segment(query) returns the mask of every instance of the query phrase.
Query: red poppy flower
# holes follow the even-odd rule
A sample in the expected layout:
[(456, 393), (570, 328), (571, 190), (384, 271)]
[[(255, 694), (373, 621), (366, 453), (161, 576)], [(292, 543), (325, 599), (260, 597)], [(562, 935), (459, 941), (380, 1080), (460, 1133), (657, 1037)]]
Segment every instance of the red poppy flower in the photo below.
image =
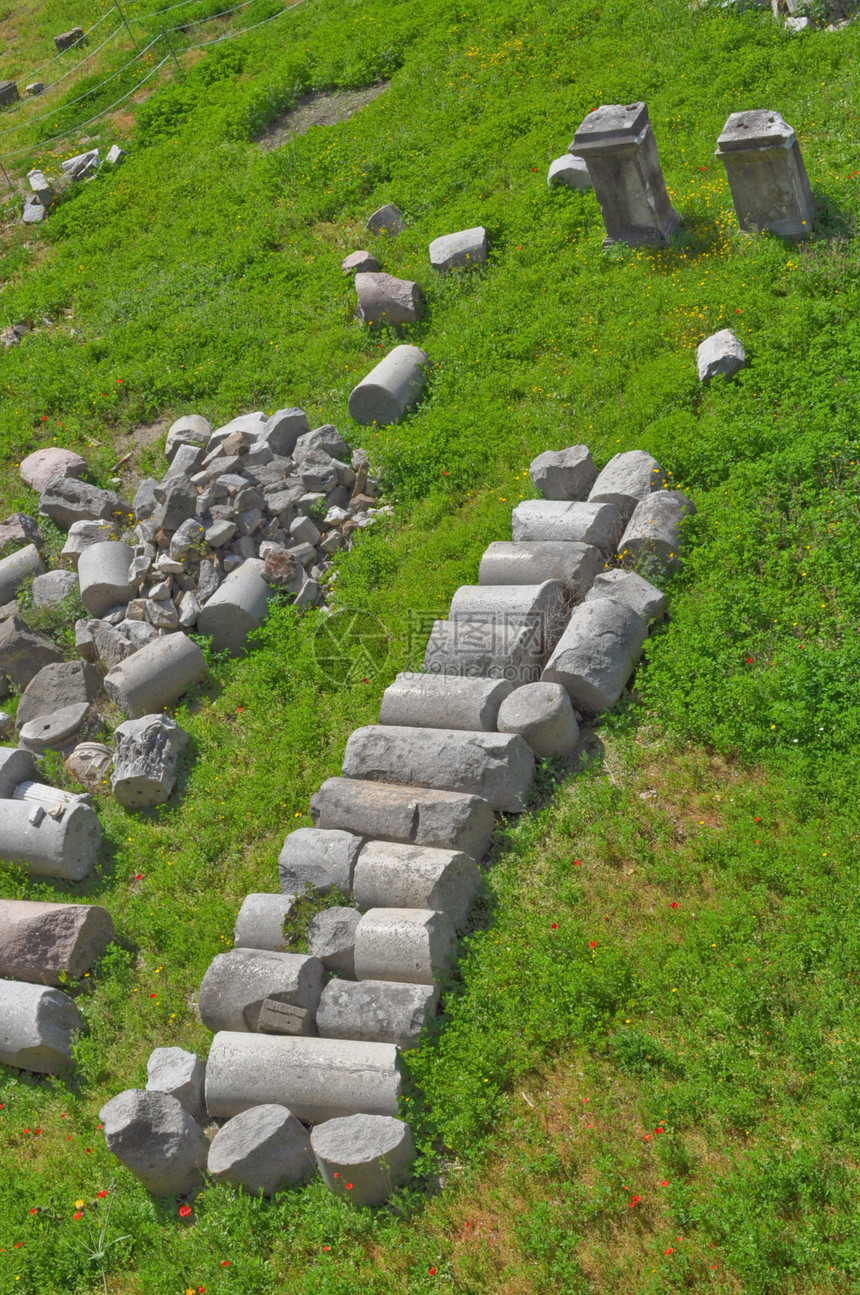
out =
[(551, 925), (551, 929), (553, 930), (557, 930), (558, 928), (558, 924), (556, 923), (552, 923)]
[(327, 1252), (331, 1250), (329, 1245), (325, 1245), (324, 1247), (323, 1245), (323, 1251)]
[(32, 1207), (29, 1211), (31, 1215), (35, 1214), (38, 1212), (37, 1207)]
[(593, 949), (594, 948), (595, 948), (597, 943), (596, 941), (591, 941), (589, 947)]
[(673, 1254), (673, 1247), (668, 1247), (664, 1252), (664, 1254), (668, 1256), (669, 1255)]
[(581, 862), (579, 859), (577, 859), (573, 861), (573, 866), (580, 866)]
[(637, 1195), (634, 1195), (628, 1204), (629, 1209), (633, 1207), (641, 1201), (641, 1197)]
[(74, 1220), (78, 1220), (83, 1217), (83, 1211), (78, 1211), (74, 1213), (73, 1218)]
[(351, 1183), (346, 1183), (346, 1190), (351, 1190), (353, 1186), (354, 1185), (350, 1182)]
[(672, 901), (670, 907), (673, 909), (677, 909), (678, 905), (679, 906), (677, 901)]
[(108, 1190), (102, 1190), (97, 1193), (98, 1198), (105, 1198), (108, 1194)]
[(661, 1186), (664, 1187), (668, 1186), (668, 1181), (664, 1179), (661, 1183)]
[(429, 1275), (433, 1276), (436, 1275), (436, 1271), (437, 1271), (435, 1267), (430, 1267), (429, 1270)]
[(192, 1212), (191, 1207), (186, 1204), (179, 1207), (179, 1215), (184, 1218), (190, 1216)]
[(221, 1266), (225, 1267), (230, 1266), (231, 1261), (227, 1260), (223, 1260), (225, 1261), (221, 1261)]
[(156, 992), (152, 992), (151, 994), (150, 992), (149, 998), (152, 999), (157, 997), (157, 993)]
[(746, 663), (748, 664), (752, 664), (753, 662), (753, 658), (748, 656), (746, 659)]

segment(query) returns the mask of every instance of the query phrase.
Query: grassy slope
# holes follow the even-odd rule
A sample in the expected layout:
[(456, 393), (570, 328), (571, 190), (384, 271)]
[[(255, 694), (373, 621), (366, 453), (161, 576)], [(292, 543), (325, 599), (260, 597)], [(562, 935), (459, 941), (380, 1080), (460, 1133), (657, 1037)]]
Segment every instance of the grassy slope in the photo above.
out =
[[(857, 253), (848, 238), (860, 194), (853, 149), (859, 30), (787, 40), (759, 15), (691, 14), (682, 6), (589, 5), (354, 4), (324, 0), (202, 59), (184, 84), (161, 90), (139, 111), (128, 164), (82, 189), (39, 233), (12, 232), (3, 298), (7, 321), (53, 319), (2, 358), (4, 506), (34, 508), (13, 467), (23, 453), (52, 439), (83, 449), (101, 481), (138, 438), (137, 425), (193, 408), (220, 421), (243, 409), (298, 403), (373, 452), (399, 505), (396, 525), (365, 537), (339, 571), (339, 603), (379, 618), (388, 635), (374, 671), (341, 687), (314, 662), (315, 618), (277, 612), (247, 662), (218, 670), (221, 690), (183, 709), (195, 753), (180, 803), (136, 820), (105, 806), (109, 850), (101, 873), (75, 892), (108, 903), (121, 933), (116, 951), (80, 991), (90, 1030), (72, 1086), (2, 1076), (0, 1282), (16, 1291), (87, 1290), (101, 1282), (80, 1246), (100, 1188), (117, 1183), (109, 1235), (131, 1235), (110, 1256), (112, 1291), (334, 1291), (454, 1289), (472, 1291), (847, 1290), (855, 1280), (852, 959), (856, 902), (852, 758), (857, 746), (856, 439), (859, 356)], [(533, 453), (581, 439), (602, 462), (619, 448), (648, 447), (693, 492), (700, 508), (667, 634), (653, 642), (638, 687), (647, 711), (736, 760), (726, 765), (636, 731), (637, 710), (605, 727), (610, 778), (576, 778), (551, 807), (502, 835), (490, 877), (494, 926), (474, 935), (441, 1040), (412, 1057), (412, 1103), (426, 1149), (441, 1147), (445, 1194), (407, 1197), (395, 1213), (352, 1214), (315, 1186), (265, 1205), (209, 1189), (191, 1227), (149, 1200), (107, 1154), (94, 1127), (102, 1100), (143, 1078), (150, 1048), (169, 1043), (207, 1049), (189, 1006), (212, 954), (225, 946), (242, 895), (274, 886), (274, 858), (286, 829), (304, 823), (309, 794), (338, 766), (347, 732), (372, 718), (393, 670), (420, 661), (422, 642), (410, 612), (440, 613), (489, 540), (503, 536)], [(545, 171), (591, 106), (645, 97), (684, 230), (670, 250), (603, 253), (595, 198), (545, 190)], [(407, 335), (427, 347), (435, 366), (428, 401), (401, 427), (368, 432), (349, 423), (345, 398), (383, 346), (356, 325), (340, 257), (369, 244), (390, 271), (423, 282), (429, 318)], [(774, 106), (797, 128), (828, 235), (805, 248), (737, 236), (714, 142), (730, 110)], [(391, 76), (391, 89), (351, 120), (261, 155), (252, 134), (305, 89), (360, 85)], [(490, 266), (469, 276), (431, 281), (425, 251), (432, 236), (481, 221), (493, 236)], [(695, 378), (694, 346), (725, 323), (738, 327), (753, 363), (736, 384), (701, 393)], [(397, 241), (367, 240), (365, 213), (395, 199), (412, 222)], [(5, 873), (2, 894), (48, 896), (52, 888)], [(153, 448), (133, 452), (137, 470), (162, 462)], [(71, 1220), (76, 1198), (90, 1201), (83, 1221)]]

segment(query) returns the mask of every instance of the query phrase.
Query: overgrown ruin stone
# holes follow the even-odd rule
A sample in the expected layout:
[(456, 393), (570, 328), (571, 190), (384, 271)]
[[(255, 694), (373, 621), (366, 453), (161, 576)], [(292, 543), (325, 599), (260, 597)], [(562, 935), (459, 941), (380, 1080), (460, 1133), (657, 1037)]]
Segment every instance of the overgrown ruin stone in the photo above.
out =
[(198, 1008), (201, 1020), (210, 1030), (258, 1031), (261, 1005), (267, 1000), (289, 1004), (303, 1009), (314, 1016), (324, 981), (324, 968), (319, 959), (307, 955), (243, 948), (216, 955), (206, 972), (199, 991)]
[(359, 1040), (392, 1044), (402, 1051), (416, 1046), (428, 1021), (435, 1013), (439, 997), (437, 986), (372, 980), (350, 981), (334, 977), (323, 990), (317, 1014), (317, 1025), (320, 1037)]
[(156, 640), (145, 646), (109, 671), (104, 680), (104, 688), (110, 698), (124, 714), (131, 718), (136, 718), (159, 711), (182, 696), (187, 690), (207, 678), (208, 668), (200, 647), (184, 634), (176, 633)]
[(424, 909), (387, 907), (370, 909), (362, 918), (356, 930), (355, 955), (355, 973), (358, 980), (379, 980), (432, 985), (445, 978), (456, 961), (458, 944), (453, 925), (444, 913)]
[(418, 321), (422, 305), (422, 293), (417, 283), (397, 278), (386, 273), (361, 271), (355, 274), (355, 284), (358, 297), (357, 318), (366, 324), (395, 326)]
[(307, 946), (310, 954), (320, 959), (326, 969), (343, 977), (354, 978), (354, 957), (355, 931), (362, 914), (357, 909), (336, 906), (322, 911), (308, 925), (306, 933)]
[(682, 566), (680, 555), (680, 527), (685, 518), (696, 513), (695, 505), (683, 492), (664, 490), (640, 503), (634, 511), (620, 542), (619, 549), (623, 565), (627, 567), (643, 567), (646, 571), (667, 577), (679, 571)]
[(222, 1031), (213, 1038), (206, 1067), (206, 1104), (210, 1116), (227, 1119), (250, 1107), (273, 1103), (285, 1106), (301, 1121), (315, 1124), (330, 1119), (362, 1112), (392, 1116), (396, 1115), (402, 1086), (397, 1051), (392, 1045), (342, 1040), (269, 1035)]
[(578, 741), (579, 729), (569, 696), (563, 687), (557, 683), (537, 682), (518, 688), (507, 698), (500, 709), (498, 722), (499, 732), (520, 734), (539, 759), (556, 758), (569, 759), (574, 754)]
[(73, 1066), (72, 1043), (74, 1034), (84, 1028), (83, 1019), (71, 998), (57, 989), (13, 980), (0, 980), (0, 1064), (43, 1074), (52, 1074), (70, 1070)]
[(241, 1188), (255, 1195), (270, 1197), (284, 1188), (297, 1186), (314, 1175), (315, 1165), (308, 1132), (284, 1105), (267, 1104), (250, 1108), (236, 1115), (220, 1128), (213, 1139), (209, 1150), (208, 1171), (213, 1179)]
[(366, 227), (369, 232), (376, 234), (384, 233), (393, 236), (405, 229), (405, 221), (402, 212), (393, 204), (386, 204), (371, 214), (366, 223)]
[(470, 906), (481, 888), (481, 874), (474, 860), (462, 852), (393, 842), (369, 841), (360, 852), (354, 873), (353, 894), (355, 904), (361, 909), (390, 907), (399, 908), (431, 909), (445, 913), (456, 930), (464, 927)]
[(513, 687), (507, 680), (434, 675), (412, 672), (404, 672), (397, 675), (394, 682), (384, 691), (378, 723), (385, 725), (495, 732), (499, 706)]
[(319, 828), (351, 831), (364, 837), (460, 850), (476, 859), (481, 859), (489, 847), (495, 823), (493, 812), (487, 801), (478, 796), (347, 778), (328, 778), (311, 800), (311, 816)]
[(557, 451), (545, 451), (532, 460), (529, 469), (529, 475), (535, 487), (544, 498), (573, 501), (586, 500), (598, 474), (587, 446), (577, 445)]
[(351, 392), (348, 403), (350, 415), (357, 423), (365, 425), (386, 425), (398, 422), (420, 398), (427, 381), (428, 355), (418, 347), (404, 344), (394, 348)]
[(569, 149), (570, 153), (584, 160), (600, 205), (607, 234), (604, 248), (618, 241), (634, 246), (665, 243), (675, 232), (680, 222), (680, 216), (671, 205), (659, 160), (656, 143), (645, 103), (641, 101), (626, 105), (604, 105), (591, 112), (582, 122)]
[(814, 223), (814, 200), (795, 132), (777, 112), (761, 109), (731, 113), (719, 137), (716, 154), (724, 163), (740, 228), (745, 231), (769, 230), (778, 235), (795, 240), (810, 237)]
[(614, 505), (627, 523), (638, 503), (648, 498), (655, 492), (665, 487), (667, 479), (660, 465), (654, 457), (642, 450), (617, 453), (610, 459), (597, 478), (589, 495), (589, 503)]
[(647, 623), (654, 619), (663, 619), (667, 608), (667, 599), (664, 593), (637, 573), (618, 569), (612, 569), (601, 573), (597, 576), (591, 589), (587, 595), (585, 601), (608, 598), (628, 606)]
[(163, 1092), (132, 1089), (119, 1094), (100, 1109), (99, 1114), (108, 1148), (141, 1182), (150, 1194), (157, 1197), (187, 1195), (203, 1184), (203, 1172), (206, 1166), (209, 1146), (202, 1129), (176, 1098)]
[(308, 887), (317, 894), (325, 894), (335, 888), (345, 894), (351, 893), (353, 873), (356, 859), (363, 843), (363, 837), (347, 830), (316, 827), (297, 829), (286, 836), (278, 861), (281, 889), (284, 894), (302, 895)]
[(101, 827), (95, 811), (83, 803), (65, 809), (59, 817), (48, 814), (42, 806), (26, 801), (0, 801), (0, 839), (3, 859), (27, 868), (32, 875), (51, 877), (71, 881), (80, 881), (90, 872), (97, 859), (101, 842)]
[(97, 667), (84, 661), (71, 662), (61, 661), (47, 664), (31, 679), (20, 698), (16, 714), (16, 726), (20, 728), (41, 716), (49, 715), (75, 704), (94, 702), (101, 689), (101, 675)]
[(311, 1145), (322, 1177), (330, 1191), (358, 1206), (382, 1205), (396, 1188), (406, 1183), (415, 1157), (414, 1141), (409, 1126), (399, 1119), (360, 1114), (352, 1117), (332, 1120), (315, 1126), (311, 1135)]
[(526, 500), (517, 505), (512, 514), (512, 541), (564, 541), (588, 544), (607, 554), (614, 551), (623, 530), (624, 520), (617, 507), (609, 503), (557, 501), (553, 500)]
[(35, 545), (30, 544), (0, 560), (0, 605), (8, 603), (14, 598), (19, 587), (24, 580), (45, 572), (45, 565)]
[(640, 616), (630, 608), (607, 598), (586, 601), (574, 609), (569, 623), (543, 673), (542, 680), (561, 684), (567, 690), (575, 709), (592, 714), (607, 710), (616, 704), (638, 661), (647, 633), (647, 626)]
[(483, 225), (436, 238), (430, 243), (429, 252), (431, 267), (444, 274), (455, 268), (472, 266), (487, 262), (487, 232)]
[(15, 613), (0, 624), (0, 671), (7, 676), (18, 689), (23, 690), (35, 675), (46, 665), (63, 660), (63, 653), (48, 637), (30, 629), (24, 620)]
[(598, 573), (604, 571), (605, 557), (594, 545), (565, 540), (546, 541), (497, 541), (490, 544), (482, 556), (479, 571), (479, 584), (484, 585), (537, 585), (550, 580), (560, 580), (565, 598), (574, 602), (581, 601), (591, 586)]
[(278, 894), (262, 893), (251, 893), (245, 897), (235, 923), (233, 944), (235, 948), (248, 948), (283, 952), (287, 950), (287, 944), (283, 929), (285, 921), (293, 909), (297, 897), (295, 893)]
[(65, 978), (76, 980), (93, 967), (114, 937), (113, 923), (107, 910), (97, 905), (58, 903), (17, 900), (0, 900), (0, 976), (41, 985), (59, 986)]
[(697, 364), (699, 380), (704, 383), (709, 383), (715, 376), (722, 376), (728, 381), (746, 366), (746, 352), (733, 330), (723, 329), (708, 337), (697, 348)]
[(115, 749), (111, 788), (116, 799), (126, 808), (132, 810), (151, 808), (167, 800), (175, 785), (177, 760), (188, 744), (189, 735), (177, 725), (175, 721), (162, 712), (128, 720), (117, 726), (114, 732)]
[(205, 1067), (196, 1054), (177, 1047), (162, 1047), (152, 1050), (147, 1065), (147, 1091), (167, 1093), (178, 1101), (198, 1124), (204, 1125), (206, 1121), (204, 1094)]

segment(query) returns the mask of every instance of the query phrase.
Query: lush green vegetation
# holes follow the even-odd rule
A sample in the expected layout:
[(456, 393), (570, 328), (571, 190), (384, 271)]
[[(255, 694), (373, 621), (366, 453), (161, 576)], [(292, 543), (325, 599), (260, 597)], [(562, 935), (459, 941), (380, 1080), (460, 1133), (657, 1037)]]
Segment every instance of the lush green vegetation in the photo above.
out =
[[(105, 803), (105, 864), (75, 895), (108, 904), (120, 934), (111, 955), (76, 991), (89, 1026), (71, 1082), (0, 1076), (0, 1279), (4, 1290), (146, 1292), (406, 1292), (853, 1291), (858, 1283), (856, 1061), (857, 822), (852, 785), (858, 740), (858, 380), (860, 376), (856, 139), (860, 28), (788, 38), (762, 12), (690, 11), (682, 0), (648, 6), (435, 0), (317, 0), (234, 42), (185, 59), (189, 74), (87, 130), (94, 143), (129, 142), (128, 163), (80, 187), (39, 230), (22, 230), (6, 206), (3, 323), (32, 322), (22, 345), (0, 355), (3, 507), (35, 509), (14, 468), (23, 453), (53, 440), (84, 452), (99, 483), (161, 465), (159, 437), (173, 416), (193, 409), (221, 422), (242, 410), (299, 404), (370, 451), (398, 511), (340, 562), (335, 602), (383, 624), (375, 672), (343, 682), (318, 665), (318, 619), (278, 607), (241, 664), (214, 663), (216, 686), (179, 711), (193, 738), (178, 801), (136, 819)], [(582, 441), (602, 464), (616, 449), (648, 448), (694, 497), (700, 512), (687, 531), (687, 568), (671, 589), (671, 624), (651, 642), (632, 703), (600, 729), (605, 760), (572, 780), (546, 769), (536, 813), (500, 832), (487, 889), (438, 1038), (411, 1056), (409, 1108), (424, 1155), (417, 1188), (380, 1213), (351, 1212), (316, 1184), (267, 1204), (208, 1188), (188, 1222), (148, 1197), (105, 1151), (96, 1114), (108, 1096), (143, 1079), (150, 1049), (170, 1043), (207, 1050), (191, 1003), (212, 955), (227, 944), (244, 893), (274, 888), (276, 851), (323, 778), (338, 769), (347, 732), (375, 718), (381, 691), (396, 669), (421, 661), (427, 614), (440, 613), (530, 485), (524, 469), (538, 450)], [(665, 251), (601, 251), (602, 225), (594, 196), (546, 190), (545, 169), (592, 106), (645, 98), (683, 230)], [(821, 214), (820, 233), (805, 247), (738, 235), (714, 141), (731, 110), (773, 106), (797, 129)], [(426, 347), (435, 365), (426, 402), (400, 427), (365, 430), (348, 420), (347, 393), (393, 339), (358, 326), (341, 256), (368, 244), (390, 272), (422, 282), (428, 318), (402, 335)], [(367, 85), (386, 78), (390, 89), (351, 119), (261, 152), (255, 137), (306, 92)], [(482, 222), (493, 244), (487, 269), (434, 281), (425, 250), (432, 236)], [(751, 364), (734, 384), (698, 387), (694, 347), (724, 325), (738, 329)], [(7, 11), (33, 67), (52, 31), (98, 17), (99, 5), (65, 3)], [(397, 240), (367, 239), (365, 215), (393, 199), (410, 220)], [(52, 174), (77, 141), (52, 154), (33, 131), (21, 171), (36, 163)], [(5, 870), (0, 894), (49, 898), (55, 889)]]

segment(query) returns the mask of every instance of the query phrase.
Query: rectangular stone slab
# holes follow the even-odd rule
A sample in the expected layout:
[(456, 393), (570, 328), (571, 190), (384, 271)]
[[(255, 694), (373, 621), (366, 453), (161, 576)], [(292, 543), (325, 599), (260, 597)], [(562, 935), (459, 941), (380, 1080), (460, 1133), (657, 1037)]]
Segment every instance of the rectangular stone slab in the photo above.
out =
[(593, 545), (572, 541), (560, 540), (527, 542), (498, 541), (490, 544), (482, 557), (479, 572), (479, 584), (489, 586), (512, 584), (536, 584), (551, 580), (561, 580), (566, 594), (576, 601), (582, 601), (594, 579), (605, 567), (605, 556)]
[(108, 910), (96, 905), (68, 904), (18, 900), (0, 900), (0, 976), (42, 985), (61, 985), (61, 972), (73, 980), (83, 976), (104, 953), (115, 932)]
[(273, 1103), (286, 1106), (297, 1119), (312, 1124), (354, 1114), (397, 1115), (402, 1082), (396, 1048), (391, 1044), (299, 1037), (221, 1032), (214, 1037), (207, 1062), (205, 1096), (208, 1113), (215, 1118), (229, 1118), (251, 1107)]
[(458, 729), (472, 731), (495, 731), (499, 707), (513, 687), (504, 680), (402, 672), (383, 693), (379, 724), (425, 728)]
[(387, 726), (362, 727), (349, 736), (342, 770), (346, 777), (421, 787), (430, 787), (482, 796), (494, 810), (519, 814), (525, 807), (535, 770), (533, 755), (523, 739), (516, 735), (455, 730)]
[(482, 797), (440, 790), (433, 790), (347, 778), (328, 778), (310, 802), (311, 817), (319, 828), (352, 831), (358, 836), (459, 850), (475, 859), (483, 858), (491, 842), (494, 825), (493, 810)]
[(613, 504), (546, 500), (525, 500), (512, 511), (512, 537), (514, 541), (572, 541), (592, 545), (607, 555), (615, 551), (623, 529), (624, 521), (618, 509)]

